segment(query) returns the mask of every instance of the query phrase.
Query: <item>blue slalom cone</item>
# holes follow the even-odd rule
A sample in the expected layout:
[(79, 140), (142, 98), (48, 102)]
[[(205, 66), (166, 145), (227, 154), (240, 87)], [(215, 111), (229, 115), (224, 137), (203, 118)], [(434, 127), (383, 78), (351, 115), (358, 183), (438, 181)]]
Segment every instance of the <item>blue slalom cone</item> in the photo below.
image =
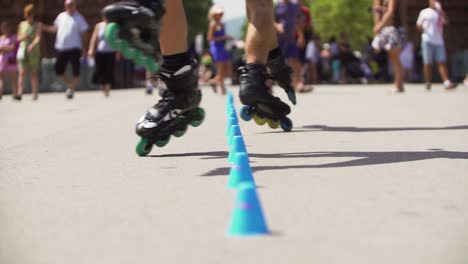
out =
[(234, 108), (232, 109), (231, 110), (228, 115), (229, 118), (233, 118), (237, 120), (235, 121), (238, 121), (238, 118), (236, 110)]
[(235, 154), (238, 153), (243, 152), (247, 153), (247, 151), (242, 136), (234, 136), (233, 139), (233, 145), (229, 151), (228, 162), (232, 163), (234, 162)]
[(257, 193), (254, 184), (250, 183), (241, 183), (238, 188), (235, 204), (231, 217), (231, 221), (228, 230), (228, 235), (233, 236), (245, 236), (266, 235), (270, 233), (265, 220)]
[(226, 107), (226, 110), (228, 114), (229, 114), (232, 109), (234, 109), (234, 104), (228, 100)]
[(253, 183), (255, 187), (255, 182), (253, 176), (252, 170), (250, 166), (250, 162), (247, 153), (243, 152), (239, 152), (235, 154), (234, 164), (231, 167), (229, 175), (227, 187), (231, 189), (237, 188), (241, 183)]
[(228, 146), (231, 147), (233, 146), (233, 138), (236, 136), (241, 136), (241, 131), (239, 125), (235, 125), (231, 126), (231, 129), (229, 137)]
[(227, 98), (228, 104), (232, 104), (234, 101), (234, 97), (231, 91), (228, 91), (227, 94)]
[(231, 127), (234, 125), (238, 125), (238, 121), (237, 120), (233, 118), (229, 118), (228, 123), (226, 130), (226, 136), (229, 136), (230, 135)]

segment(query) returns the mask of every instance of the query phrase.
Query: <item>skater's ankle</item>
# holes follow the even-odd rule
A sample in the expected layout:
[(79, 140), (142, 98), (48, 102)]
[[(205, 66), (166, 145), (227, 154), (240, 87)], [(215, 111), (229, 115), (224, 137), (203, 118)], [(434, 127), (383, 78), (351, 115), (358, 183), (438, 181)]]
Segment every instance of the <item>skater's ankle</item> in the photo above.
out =
[(163, 62), (161, 66), (161, 68), (165, 71), (171, 72), (175, 72), (182, 68), (183, 67), (192, 63), (191, 58), (191, 57), (188, 52), (183, 52), (185, 53), (181, 53), (172, 55), (163, 55)]

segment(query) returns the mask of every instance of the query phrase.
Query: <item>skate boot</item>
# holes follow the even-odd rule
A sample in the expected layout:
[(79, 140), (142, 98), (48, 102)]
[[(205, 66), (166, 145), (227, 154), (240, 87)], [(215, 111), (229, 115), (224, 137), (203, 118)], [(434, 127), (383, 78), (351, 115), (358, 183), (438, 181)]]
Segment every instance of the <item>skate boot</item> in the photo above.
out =
[(107, 6), (102, 10), (102, 14), (106, 17), (109, 23), (106, 28), (105, 35), (106, 39), (111, 47), (115, 50), (121, 52), (125, 58), (132, 60), (137, 64), (144, 67), (152, 73), (158, 72), (158, 66), (156, 62), (159, 49), (159, 33), (161, 24), (161, 20), (165, 12), (163, 2), (163, 0), (139, 0), (137, 1), (128, 1), (118, 2)]
[(158, 75), (159, 79), (166, 85), (160, 91), (161, 98), (158, 103), (151, 108), (147, 112), (137, 123), (136, 128), (136, 133), (142, 138), (136, 147), (136, 151), (139, 156), (146, 156), (150, 153), (153, 146), (164, 147), (168, 142), (171, 136), (180, 137), (185, 134), (189, 125), (197, 127), (203, 122), (205, 114), (204, 110), (198, 107), (201, 101), (201, 92), (198, 88), (198, 68), (195, 60), (191, 65), (187, 65), (175, 72), (170, 72), (162, 68)]
[(295, 91), (292, 82), (291, 75), (293, 72), (292, 68), (287, 64), (286, 59), (280, 50), (278, 49), (274, 55), (270, 55), (267, 62), (267, 67), (269, 74), (270, 79), (276, 82), (280, 87), (284, 89), (290, 101), (295, 105), (297, 104)]
[(279, 98), (272, 95), (265, 83), (268, 77), (265, 65), (261, 64), (248, 64), (244, 67), (239, 68), (240, 78), (240, 93), (239, 91), (240, 100), (244, 105), (240, 110), (241, 118), (246, 121), (249, 121), (253, 118), (258, 125), (268, 124), (270, 128), (275, 129), (280, 127), (287, 132), (291, 131), (293, 127), (292, 121), (287, 116), (291, 111), (290, 107), (279, 99)]

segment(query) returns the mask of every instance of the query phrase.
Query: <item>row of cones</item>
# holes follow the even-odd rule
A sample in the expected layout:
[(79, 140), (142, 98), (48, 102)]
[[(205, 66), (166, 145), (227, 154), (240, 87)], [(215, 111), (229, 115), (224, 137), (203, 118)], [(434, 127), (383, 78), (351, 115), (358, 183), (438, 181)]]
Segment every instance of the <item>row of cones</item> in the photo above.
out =
[(234, 98), (230, 91), (227, 95), (227, 110), (228, 124), (226, 134), (228, 138), (228, 145), (230, 149), (228, 159), (228, 161), (231, 165), (227, 187), (231, 189), (236, 189), (237, 193), (234, 207), (232, 212), (230, 224), (228, 230), (228, 235), (233, 236), (242, 236), (265, 235), (270, 233), (265, 220), (256, 189), (255, 182), (251, 168), (248, 154), (239, 125), (236, 110), (234, 104)]

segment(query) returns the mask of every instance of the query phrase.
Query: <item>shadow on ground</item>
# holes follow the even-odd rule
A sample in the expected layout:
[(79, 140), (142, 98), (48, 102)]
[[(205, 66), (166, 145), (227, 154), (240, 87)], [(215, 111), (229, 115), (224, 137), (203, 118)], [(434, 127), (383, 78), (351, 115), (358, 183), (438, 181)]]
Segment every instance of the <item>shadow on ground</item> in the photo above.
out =
[[(262, 154), (250, 153), (249, 158), (272, 159), (293, 159), (340, 158), (348, 158), (353, 160), (326, 163), (322, 164), (286, 165), (264, 166), (252, 166), (253, 171), (277, 170), (298, 169), (325, 168), (331, 168), (350, 167), (376, 165), (417, 161), (436, 159), (468, 159), (468, 152), (445, 151), (440, 149), (431, 149), (427, 151), (403, 151), (381, 152), (334, 152), (330, 151), (316, 152), (288, 153)], [(216, 151), (214, 152), (204, 152), (162, 155), (158, 155), (150, 156), (159, 158), (170, 157), (203, 157), (200, 159), (216, 159), (227, 158), (228, 153), (223, 151)], [(200, 176), (225, 176), (229, 174), (229, 167), (221, 167), (209, 171)]]
[[(321, 131), (330, 132), (383, 132), (406, 131), (426, 131), (449, 130), (468, 130), (468, 125), (455, 126), (439, 127), (353, 127), (339, 126), (315, 125), (306, 125), (292, 131), (297, 133), (302, 132), (323, 132)], [(264, 132), (261, 134), (281, 133), (285, 133), (282, 131), (272, 131), (268, 132)]]

